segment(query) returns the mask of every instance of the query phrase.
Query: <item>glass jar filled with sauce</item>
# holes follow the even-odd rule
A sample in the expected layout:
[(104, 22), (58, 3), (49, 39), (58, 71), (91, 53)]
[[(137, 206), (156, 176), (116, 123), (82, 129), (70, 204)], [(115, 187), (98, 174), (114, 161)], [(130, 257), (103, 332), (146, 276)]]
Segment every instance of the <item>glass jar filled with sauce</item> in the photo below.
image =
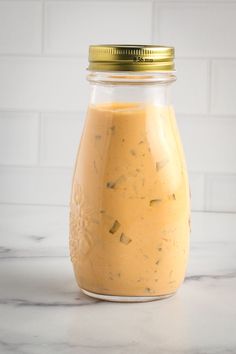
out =
[(89, 54), (88, 78), (91, 88), (90, 100), (74, 172), (70, 210), (70, 252), (76, 278), (81, 290), (88, 295), (100, 299), (114, 301), (146, 301), (164, 298), (174, 294), (183, 281), (188, 257), (190, 218), (189, 187), (184, 156), (169, 92), (171, 84), (175, 81), (174, 58), (174, 48), (161, 46), (129, 45), (103, 45), (90, 47)]

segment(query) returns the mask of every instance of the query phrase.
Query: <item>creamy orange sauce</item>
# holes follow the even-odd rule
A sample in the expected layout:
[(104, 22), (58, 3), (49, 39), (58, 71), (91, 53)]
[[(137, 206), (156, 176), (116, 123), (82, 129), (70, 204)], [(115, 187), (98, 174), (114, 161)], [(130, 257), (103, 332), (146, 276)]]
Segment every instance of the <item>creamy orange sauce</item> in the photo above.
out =
[(157, 106), (135, 103), (114, 103), (94, 106), (90, 106), (76, 164), (72, 189), (70, 227), (70, 250), (76, 278), (80, 287), (91, 292), (108, 295), (143, 296), (165, 295), (175, 292), (183, 280), (188, 256), (189, 240), (189, 189), (183, 153), (176, 124), (173, 108), (169, 106)]

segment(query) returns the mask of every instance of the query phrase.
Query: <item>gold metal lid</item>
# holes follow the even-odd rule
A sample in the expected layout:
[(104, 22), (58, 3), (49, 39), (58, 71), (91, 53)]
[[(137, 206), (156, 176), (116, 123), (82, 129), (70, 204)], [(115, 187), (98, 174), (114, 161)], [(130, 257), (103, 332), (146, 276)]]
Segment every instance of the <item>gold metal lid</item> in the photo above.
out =
[(89, 48), (89, 65), (88, 70), (93, 71), (110, 71), (114, 72), (119, 71), (141, 71), (158, 72), (173, 71), (175, 70), (174, 63), (174, 48), (172, 47), (153, 45), (91, 45)]

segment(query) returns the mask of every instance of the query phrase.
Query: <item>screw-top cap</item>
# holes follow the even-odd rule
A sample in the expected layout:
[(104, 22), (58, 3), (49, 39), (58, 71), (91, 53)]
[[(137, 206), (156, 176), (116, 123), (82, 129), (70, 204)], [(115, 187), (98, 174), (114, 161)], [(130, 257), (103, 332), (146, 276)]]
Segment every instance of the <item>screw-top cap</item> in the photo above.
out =
[(153, 45), (91, 45), (89, 48), (89, 65), (88, 70), (95, 71), (134, 71), (165, 72), (172, 71), (175, 69), (174, 64), (174, 48), (165, 46)]

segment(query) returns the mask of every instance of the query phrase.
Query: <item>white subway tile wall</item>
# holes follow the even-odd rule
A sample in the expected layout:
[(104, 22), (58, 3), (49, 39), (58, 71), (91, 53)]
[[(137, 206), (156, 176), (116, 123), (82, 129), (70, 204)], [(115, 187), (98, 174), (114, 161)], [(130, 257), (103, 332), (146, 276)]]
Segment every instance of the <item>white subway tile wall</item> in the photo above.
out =
[(236, 42), (233, 37), (236, 32), (236, 0), (165, 1), (115, 0), (108, 1), (56, 0), (0, 0), (0, 204), (10, 204), (49, 206), (67, 206), (69, 202), (73, 166), (83, 126), (88, 97), (88, 85), (86, 81), (86, 73), (88, 45), (94, 43), (156, 43), (176, 46), (176, 62), (178, 79), (173, 88), (174, 103), (189, 170), (193, 210), (236, 212)]
[(0, 164), (5, 165), (36, 165), (38, 162), (39, 125), (39, 121), (38, 117), (40, 115), (36, 113), (18, 112), (6, 112), (0, 111)]
[(22, 57), (15, 56), (9, 57), (0, 57), (0, 109), (11, 110), (18, 110), (55, 111), (61, 110), (66, 111), (85, 109), (87, 100), (88, 85), (86, 84), (85, 77), (86, 60), (78, 58), (32, 57)]
[(105, 1), (76, 1), (48, 1), (45, 5), (45, 52), (49, 54), (76, 55), (87, 55), (89, 45), (95, 43), (124, 43), (149, 43), (151, 38), (152, 24), (152, 2), (147, 0), (146, 2), (120, 1), (121, 2)]
[(181, 135), (185, 150), (187, 163), (190, 171), (202, 171), (210, 173), (236, 173), (236, 119), (224, 117), (223, 119), (219, 118), (211, 118), (207, 119), (199, 117), (194, 117), (190, 119), (188, 116), (180, 116), (178, 121)]
[(223, 115), (225, 114), (230, 115), (235, 115), (236, 97), (236, 91), (235, 87), (236, 79), (236, 60), (232, 59), (223, 59), (225, 60), (219, 59), (221, 60), (214, 60), (212, 63), (212, 73), (211, 84), (212, 88), (211, 99), (211, 110), (212, 114), (218, 114)]
[(180, 114), (206, 114), (208, 107), (208, 64), (206, 60), (196, 59), (176, 59), (177, 76), (177, 80), (173, 87), (173, 102), (176, 112)]
[(235, 31), (235, 22), (236, 4), (225, 1), (216, 4), (206, 1), (199, 4), (198, 2), (187, 1), (174, 4), (169, 4), (164, 2), (156, 7), (156, 18), (159, 19), (156, 32), (153, 39), (164, 41), (176, 46), (176, 52), (178, 56), (201, 57), (232, 57), (236, 56), (236, 43), (232, 39), (232, 35)]
[(73, 167), (75, 161), (77, 149), (79, 145), (80, 139), (82, 132), (84, 120), (84, 113), (44, 113), (42, 115), (41, 128), (40, 137), (41, 135), (40, 158), (40, 164), (47, 166), (62, 166)]
[(202, 210), (202, 212), (205, 208), (204, 197), (204, 174), (202, 173), (191, 173), (190, 171), (189, 176), (190, 189), (191, 201), (191, 205), (192, 209), (197, 210)]
[(40, 55), (42, 42), (42, 6), (40, 2), (26, 1), (20, 1), (0, 1), (0, 54), (23, 54)]
[(232, 212), (236, 212), (236, 175), (208, 175), (206, 181), (206, 192), (207, 190), (206, 199), (206, 210), (212, 210), (226, 212), (230, 210)]
[(68, 205), (70, 191), (70, 187), (72, 180), (72, 169), (65, 168), (27, 167), (0, 167), (0, 184), (1, 188), (0, 199), (0, 203), (11, 204), (47, 205)]

